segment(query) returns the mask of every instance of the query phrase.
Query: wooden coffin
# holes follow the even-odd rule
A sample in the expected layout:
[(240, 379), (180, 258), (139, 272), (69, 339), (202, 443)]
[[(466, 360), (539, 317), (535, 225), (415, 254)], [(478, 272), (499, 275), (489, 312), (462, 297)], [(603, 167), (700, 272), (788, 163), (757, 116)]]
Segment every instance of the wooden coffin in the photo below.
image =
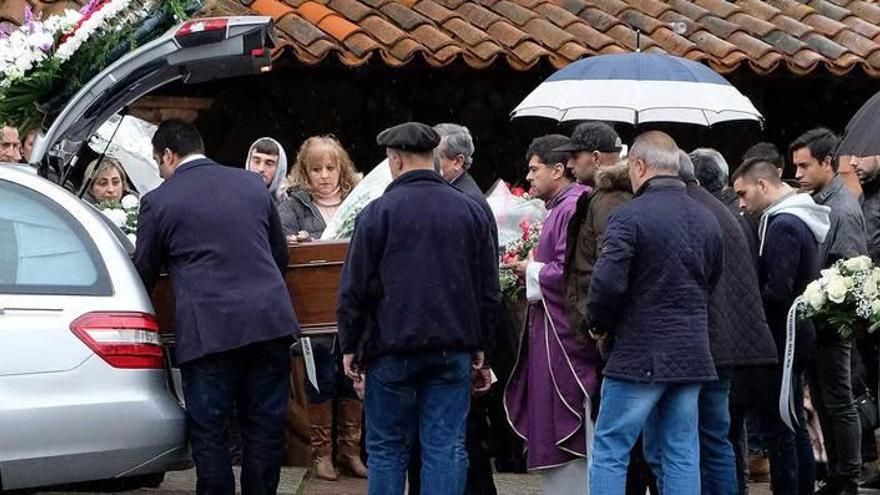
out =
[[(308, 242), (289, 247), (290, 259), (285, 278), (288, 292), (293, 302), (303, 335), (313, 335), (335, 333), (337, 328), (335, 315), (338, 289), (341, 271), (348, 249), (348, 240)], [(162, 334), (172, 334), (174, 326), (174, 295), (167, 275), (163, 274), (158, 281), (152, 295), (152, 300)]]

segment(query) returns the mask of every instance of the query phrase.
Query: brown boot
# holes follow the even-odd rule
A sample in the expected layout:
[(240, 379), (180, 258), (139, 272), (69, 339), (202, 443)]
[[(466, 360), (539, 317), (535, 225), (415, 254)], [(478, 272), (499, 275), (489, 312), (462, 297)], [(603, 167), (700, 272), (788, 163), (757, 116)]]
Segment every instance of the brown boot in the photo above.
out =
[(313, 475), (322, 480), (335, 481), (339, 479), (332, 462), (332, 434), (333, 406), (332, 400), (317, 404), (307, 403), (310, 426), (310, 437), (312, 449), (312, 467)]
[(368, 473), (367, 468), (363, 463), (360, 456), (361, 450), (360, 448), (363, 410), (361, 401), (350, 399), (340, 399), (339, 402), (337, 427), (338, 431), (338, 450), (337, 463), (339, 467), (353, 477), (366, 478)]

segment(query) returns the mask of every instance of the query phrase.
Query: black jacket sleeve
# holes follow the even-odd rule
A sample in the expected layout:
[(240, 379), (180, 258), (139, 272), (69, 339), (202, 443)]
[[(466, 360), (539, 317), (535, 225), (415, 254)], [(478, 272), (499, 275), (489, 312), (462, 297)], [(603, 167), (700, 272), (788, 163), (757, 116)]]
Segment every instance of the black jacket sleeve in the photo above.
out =
[(283, 230), (278, 211), (273, 201), (269, 197), (269, 242), (273, 257), (283, 277), (286, 273), (289, 258), (289, 255), (286, 238)]

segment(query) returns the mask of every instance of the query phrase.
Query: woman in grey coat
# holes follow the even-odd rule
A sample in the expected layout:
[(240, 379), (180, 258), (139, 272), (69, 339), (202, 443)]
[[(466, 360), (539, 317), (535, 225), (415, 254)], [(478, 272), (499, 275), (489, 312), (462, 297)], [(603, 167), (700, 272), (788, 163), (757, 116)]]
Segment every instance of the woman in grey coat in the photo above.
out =
[[(342, 374), (341, 355), (335, 337), (311, 337), (311, 343), (315, 361), (317, 388), (307, 384), (307, 406), (310, 424), (310, 434), (313, 451), (312, 462), (315, 477), (325, 480), (336, 480), (337, 476), (332, 456), (332, 435), (334, 416), (334, 402), (336, 403), (337, 465), (355, 476), (365, 478), (367, 471), (360, 458), (360, 447), (362, 406), (349, 380)], [(315, 136), (307, 139), (300, 148), (288, 179), (289, 186), (279, 207), (283, 229), (291, 242), (300, 242), (319, 238), (329, 222), (333, 219), (341, 203), (354, 187), (358, 180), (352, 162), (338, 140), (330, 136)]]
[(289, 239), (299, 241), (319, 238), (329, 222), (333, 219), (340, 205), (357, 183), (358, 179), (352, 161), (337, 139), (331, 136), (314, 136), (307, 139), (300, 148), (288, 178), (287, 185), (279, 210), (283, 228)]

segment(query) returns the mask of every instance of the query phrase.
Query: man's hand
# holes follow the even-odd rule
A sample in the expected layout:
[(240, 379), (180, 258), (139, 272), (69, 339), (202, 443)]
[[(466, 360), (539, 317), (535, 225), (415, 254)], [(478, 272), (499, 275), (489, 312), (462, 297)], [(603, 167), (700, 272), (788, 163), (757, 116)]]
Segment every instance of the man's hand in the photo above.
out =
[(478, 369), (473, 372), (472, 379), (472, 395), (477, 396), (485, 395), (491, 389), (492, 383), (492, 373), (490, 368), (484, 367), (485, 368)]
[(349, 354), (344, 354), (343, 359), (344, 371), (345, 375), (349, 378), (356, 384), (362, 382), (362, 376), (359, 371), (356, 363), (354, 362), (355, 356), (352, 352)]
[(479, 370), (483, 368), (485, 363), (485, 356), (484, 351), (478, 351), (472, 355), (472, 365), (474, 370)]
[(359, 375), (360, 380), (353, 382), (353, 387), (356, 394), (359, 399), (363, 401), (365, 393), (365, 384), (364, 375)]

